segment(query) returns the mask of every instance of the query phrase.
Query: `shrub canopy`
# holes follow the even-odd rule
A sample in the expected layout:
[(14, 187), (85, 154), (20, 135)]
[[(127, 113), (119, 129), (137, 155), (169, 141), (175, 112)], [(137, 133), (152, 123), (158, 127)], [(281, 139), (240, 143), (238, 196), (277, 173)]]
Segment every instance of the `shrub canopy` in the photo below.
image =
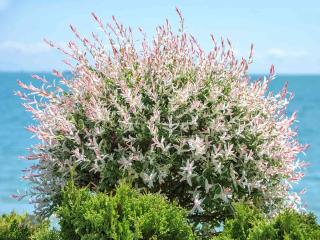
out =
[(208, 53), (204, 51), (194, 37), (184, 32), (182, 15), (178, 11), (181, 22), (179, 30), (175, 33), (168, 22), (156, 28), (156, 35), (149, 42), (143, 30), (140, 42), (134, 41), (132, 28), (126, 28), (113, 17), (113, 24), (105, 24), (93, 13), (94, 18), (102, 31), (91, 40), (80, 35), (75, 27), (70, 26), (79, 42), (70, 41), (66, 49), (47, 41), (50, 46), (58, 48), (70, 59), (66, 62), (73, 74), (70, 80), (57, 71), (53, 71), (60, 83), (49, 82), (40, 76), (34, 75), (35, 79), (43, 83), (43, 88), (18, 82), (25, 91), (16, 93), (25, 100), (24, 105), (37, 121), (36, 125), (27, 128), (41, 140), (40, 144), (33, 147), (27, 159), (39, 161), (30, 168), (25, 177), (33, 183), (31, 194), (40, 214), (49, 215), (61, 200), (61, 188), (70, 180), (70, 169), (75, 168), (74, 180), (77, 186), (89, 186), (91, 190), (111, 192), (122, 178), (129, 179), (136, 189), (163, 193), (171, 200), (175, 200), (190, 211), (190, 218), (195, 222), (222, 221), (231, 211), (231, 203), (241, 200), (254, 203), (269, 212), (276, 211), (286, 205), (296, 209), (300, 203), (299, 195), (289, 193), (291, 183), (299, 180), (302, 176), (300, 169), (304, 163), (297, 161), (297, 155), (306, 148), (297, 142), (296, 131), (291, 127), (297, 115), (286, 116), (285, 110), (291, 95), (287, 93), (286, 87), (278, 94), (267, 93), (268, 85), (275, 75), (273, 66), (268, 77), (252, 82), (248, 75), (248, 66), (252, 61), (252, 49), (248, 60), (237, 60), (230, 42), (222, 40), (219, 45), (212, 36), (213, 47)]
[(77, 240), (84, 239), (88, 240), (105, 239), (119, 239), (128, 240), (149, 239), (166, 240), (170, 239), (183, 240), (194, 240), (195, 237), (190, 226), (187, 221), (187, 212), (183, 209), (175, 204), (168, 203), (165, 199), (158, 194), (147, 194), (141, 195), (122, 182), (113, 196), (102, 193), (94, 194), (87, 189), (77, 189), (70, 183), (64, 190), (62, 203), (58, 210), (57, 214), (60, 219), (61, 233), (63, 239), (68, 239)]
[(49, 221), (45, 220), (41, 220), (37, 217), (32, 215), (24, 214), (20, 215), (14, 212), (8, 214), (4, 214), (0, 216), (0, 240), (60, 240), (59, 233), (52, 229), (49, 229)]
[(219, 237), (212, 238), (212, 240), (232, 240), (230, 239), (239, 240), (290, 240), (315, 240), (320, 239), (320, 227), (317, 222), (315, 215), (310, 213), (298, 213), (292, 210), (286, 210), (273, 218), (268, 217), (260, 210), (254, 207), (242, 204), (235, 204), (235, 215), (226, 220), (224, 230)]

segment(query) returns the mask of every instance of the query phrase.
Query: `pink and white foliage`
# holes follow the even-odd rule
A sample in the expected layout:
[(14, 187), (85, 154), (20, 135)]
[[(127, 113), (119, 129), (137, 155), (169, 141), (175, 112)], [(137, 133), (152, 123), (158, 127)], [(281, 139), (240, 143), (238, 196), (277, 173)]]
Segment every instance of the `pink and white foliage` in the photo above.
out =
[(162, 26), (157, 27), (155, 36), (150, 42), (141, 28), (142, 37), (140, 41), (134, 40), (131, 28), (126, 28), (114, 18), (112, 24), (104, 24), (94, 13), (93, 16), (104, 34), (92, 34), (92, 40), (81, 36), (75, 27), (71, 26), (78, 42), (70, 41), (66, 49), (46, 40), (49, 45), (58, 49), (69, 59), (64, 61), (70, 68), (72, 79), (66, 79), (62, 73), (54, 70), (53, 74), (59, 79), (58, 85), (38, 76), (33, 77), (44, 85), (40, 88), (18, 82), (25, 91), (16, 93), (24, 100), (24, 106), (37, 121), (37, 125), (26, 128), (40, 140), (40, 145), (33, 146), (27, 159), (38, 161), (28, 172), (27, 177), (33, 184), (31, 195), (40, 213), (50, 213), (59, 202), (60, 189), (70, 178), (70, 170), (74, 171), (75, 183), (79, 186), (87, 186), (96, 191), (112, 191), (120, 179), (127, 178), (136, 188), (153, 192), (161, 192), (190, 210), (190, 215), (205, 219), (222, 219), (229, 210), (232, 202), (243, 201), (251, 202), (271, 211), (279, 210), (287, 203), (293, 208), (297, 208), (297, 195), (290, 195), (291, 184), (300, 180), (304, 163), (297, 160), (297, 155), (307, 148), (298, 143), (296, 130), (292, 128), (297, 115), (287, 116), (285, 110), (291, 97), (286, 87), (278, 94), (268, 93), (268, 86), (274, 75), (273, 65), (268, 77), (254, 81), (249, 80), (248, 69), (253, 57), (253, 46), (248, 59), (236, 59), (230, 42), (222, 39), (219, 45), (212, 35), (212, 49), (208, 52), (204, 51), (194, 37), (184, 31), (182, 17), (178, 10), (181, 22), (178, 33), (174, 33), (168, 21)]

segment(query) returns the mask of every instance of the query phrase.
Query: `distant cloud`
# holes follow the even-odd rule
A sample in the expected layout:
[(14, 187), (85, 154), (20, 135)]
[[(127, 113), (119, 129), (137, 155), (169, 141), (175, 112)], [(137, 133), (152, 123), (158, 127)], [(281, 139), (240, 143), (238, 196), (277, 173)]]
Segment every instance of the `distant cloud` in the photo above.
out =
[[(44, 43), (40, 42), (36, 43), (28, 43), (12, 41), (3, 41), (5, 42), (0, 42), (0, 51), (12, 52), (13, 51), (22, 54), (36, 54), (46, 52), (50, 50), (50, 47)], [(0, 4), (1, 2), (3, 0), (0, 0)]]
[(295, 50), (295, 51), (278, 48), (271, 48), (267, 50), (266, 50), (265, 54), (268, 58), (269, 57), (280, 59), (291, 57), (297, 58), (302, 57), (304, 57), (308, 55), (308, 52), (307, 52), (303, 50)]
[(0, 11), (6, 10), (9, 6), (10, 4), (10, 0), (0, 0)]
[(271, 48), (266, 51), (266, 55), (269, 56), (279, 58), (283, 58), (287, 56), (287, 52), (285, 50), (277, 48)]

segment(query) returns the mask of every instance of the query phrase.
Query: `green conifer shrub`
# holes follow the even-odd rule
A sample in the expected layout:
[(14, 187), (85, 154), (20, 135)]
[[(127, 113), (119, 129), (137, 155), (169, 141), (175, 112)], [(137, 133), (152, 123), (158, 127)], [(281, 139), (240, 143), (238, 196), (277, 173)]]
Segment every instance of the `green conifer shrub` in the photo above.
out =
[(103, 193), (96, 193), (92, 192), (87, 189), (76, 189), (71, 182), (64, 190), (62, 203), (57, 212), (60, 222), (62, 239), (69, 239), (76, 240), (84, 239), (88, 240), (107, 239), (132, 240), (145, 239), (170, 240), (168, 239), (183, 240), (188, 240), (195, 239), (191, 226), (187, 223), (187, 212), (175, 204), (169, 203), (162, 197), (157, 194), (140, 194), (135, 190), (131, 189), (128, 185), (122, 183), (111, 196)]
[(48, 224), (45, 224), (41, 227), (37, 228), (37, 229), (32, 235), (30, 239), (31, 240), (66, 240), (68, 239), (63, 239), (60, 234), (60, 231), (53, 229), (52, 230)]
[(20, 215), (14, 212), (8, 214), (3, 214), (0, 218), (0, 240), (60, 240), (59, 233), (54, 230), (49, 229), (49, 222), (46, 220), (41, 220), (37, 217), (31, 215), (25, 214)]
[(260, 210), (252, 206), (241, 204), (235, 204), (235, 216), (226, 220), (223, 232), (217, 237), (211, 238), (214, 240), (277, 240), (316, 240), (320, 239), (320, 227), (317, 222), (315, 215), (308, 213), (301, 213), (291, 210), (286, 210), (273, 217), (266, 215)]
[(29, 237), (32, 235), (36, 228), (32, 220), (29, 215), (25, 214), (23, 215), (19, 215), (13, 212), (9, 214), (5, 214), (0, 217), (0, 240), (29, 240)]

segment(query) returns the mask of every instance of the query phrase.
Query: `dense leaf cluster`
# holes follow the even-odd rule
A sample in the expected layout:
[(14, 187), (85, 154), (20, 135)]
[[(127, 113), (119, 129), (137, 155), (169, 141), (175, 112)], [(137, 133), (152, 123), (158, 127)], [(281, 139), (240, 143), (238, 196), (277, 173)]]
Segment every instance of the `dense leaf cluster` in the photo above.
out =
[(49, 222), (47, 221), (41, 220), (34, 216), (26, 214), (20, 215), (13, 212), (9, 214), (3, 214), (0, 218), (0, 240), (61, 240), (57, 231), (49, 229)]
[(155, 194), (139, 194), (137, 191), (130, 188), (125, 184), (121, 184), (116, 190), (114, 195), (108, 195), (101, 193), (96, 194), (86, 189), (78, 189), (71, 183), (63, 190), (63, 200), (61, 205), (56, 213), (59, 220), (60, 230), (50, 229), (48, 221), (38, 219), (35, 217), (27, 215), (18, 215), (14, 213), (7, 215), (3, 215), (0, 219), (0, 240), (89, 240), (110, 240), (114, 239), (121, 240), (137, 240), (141, 239), (164, 240), (170, 239), (185, 240), (192, 240), (196, 238), (186, 217), (188, 212), (175, 204), (169, 203), (162, 196)]
[[(27, 214), (21, 215), (13, 213), (0, 216), (0, 240), (94, 240), (98, 239), (105, 240), (136, 240), (140, 239), (163, 240), (185, 240), (208, 239), (208, 237), (194, 235), (186, 217), (186, 211), (174, 204), (169, 203), (159, 195), (155, 194), (142, 195), (131, 189), (127, 185), (123, 184), (118, 187), (114, 195), (95, 194), (85, 189), (77, 189), (70, 183), (64, 191), (63, 203), (57, 212), (60, 222), (61, 230), (49, 228), (49, 222)], [(268, 217), (260, 210), (252, 206), (237, 203), (234, 207), (234, 215), (226, 220), (223, 231), (215, 236), (210, 240), (320, 240), (320, 228), (313, 214), (298, 213), (291, 210), (287, 210), (273, 217)]]
[(168, 240), (166, 239), (188, 240), (195, 239), (191, 226), (187, 223), (187, 212), (183, 209), (174, 204), (168, 203), (161, 195), (151, 194), (140, 195), (136, 190), (131, 189), (125, 184), (120, 185), (113, 196), (109, 196), (102, 193), (95, 194), (85, 189), (76, 190), (72, 184), (65, 189), (62, 204), (57, 213), (60, 219), (61, 231), (63, 239), (71, 239), (76, 240), (84, 239), (88, 240), (105, 239), (124, 239), (128, 240), (149, 239)]
[(90, 240), (104, 239), (109, 240), (115, 239), (122, 240), (136, 240), (141, 239), (164, 240), (168, 239), (185, 240), (192, 240), (196, 238), (192, 230), (192, 226), (188, 223), (186, 210), (179, 207), (175, 204), (170, 203), (158, 194), (139, 194), (137, 191), (130, 188), (125, 184), (121, 184), (116, 190), (114, 195), (108, 195), (101, 193), (96, 194), (86, 189), (78, 189), (71, 183), (64, 188), (62, 204), (56, 213), (59, 220), (60, 230), (50, 229), (48, 221), (39, 219), (33, 216), (27, 215), (19, 215), (15, 213), (4, 215), (0, 218), (0, 240)]
[(266, 215), (259, 209), (242, 204), (237, 204), (235, 207), (235, 213), (234, 217), (227, 220), (225, 224), (224, 230), (219, 237), (212, 238), (215, 240), (232, 240), (230, 239), (239, 240), (316, 240), (320, 239), (320, 227), (317, 223), (316, 218), (313, 214), (299, 213), (291, 210), (287, 210), (272, 218)]

